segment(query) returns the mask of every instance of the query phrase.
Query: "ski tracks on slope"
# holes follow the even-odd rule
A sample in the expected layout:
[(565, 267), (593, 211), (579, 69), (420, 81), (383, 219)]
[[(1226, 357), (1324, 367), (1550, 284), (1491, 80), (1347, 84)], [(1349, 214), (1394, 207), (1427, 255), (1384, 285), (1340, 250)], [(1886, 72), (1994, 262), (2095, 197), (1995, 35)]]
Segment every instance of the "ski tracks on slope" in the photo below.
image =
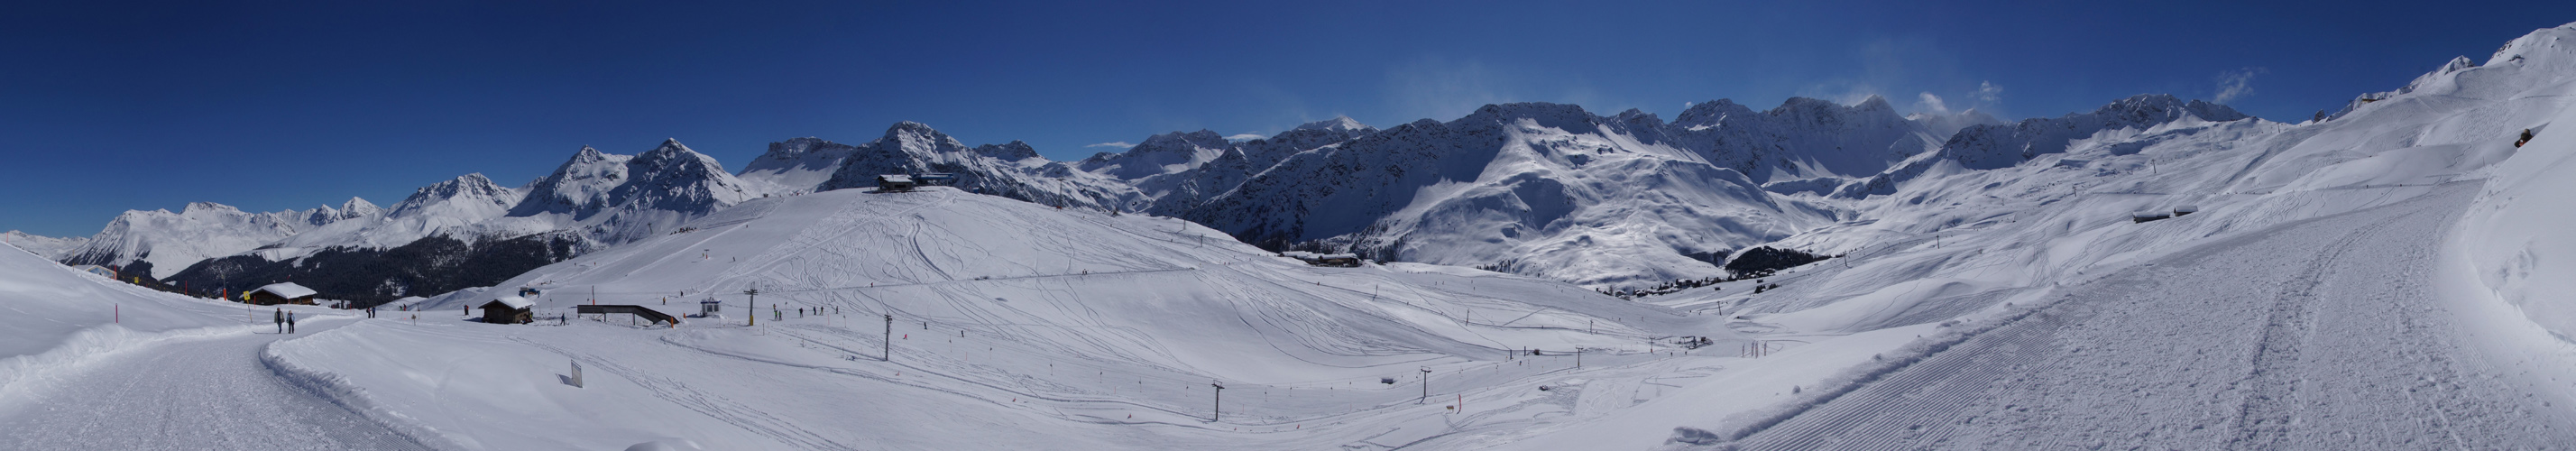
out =
[(2393, 205), (2293, 223), (2208, 244), (2070, 288), (2064, 299), (1864, 380), (1862, 384), (1722, 444), (1686, 433), (1676, 439), (1726, 449), (2040, 449), (2126, 447), (2185, 449), (2365, 449), (2554, 448), (2570, 442), (2569, 418), (2513, 391), (2484, 361), (2460, 358), (2459, 330), (2426, 287), (2442, 236), (2477, 185), (2460, 183)]
[(609, 372), (645, 388), (657, 397), (712, 418), (801, 449), (859, 449), (854, 446), (837, 442), (797, 426), (795, 421), (774, 416), (754, 407), (711, 393), (693, 388), (684, 383), (620, 365), (613, 361), (511, 335), (510, 340), (566, 356), (588, 367)]

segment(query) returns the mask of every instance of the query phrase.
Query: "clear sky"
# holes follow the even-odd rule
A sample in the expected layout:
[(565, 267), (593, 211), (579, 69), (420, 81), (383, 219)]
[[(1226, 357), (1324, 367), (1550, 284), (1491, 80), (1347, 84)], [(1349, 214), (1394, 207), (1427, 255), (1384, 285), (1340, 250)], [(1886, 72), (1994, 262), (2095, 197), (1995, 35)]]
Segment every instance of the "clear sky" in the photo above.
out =
[(1979, 108), (2009, 119), (2061, 115), (2150, 91), (2220, 101), (2265, 118), (2295, 122), (2365, 92), (2391, 90), (2457, 55), (2482, 61), (2505, 41), (2533, 30), (2576, 21), (2576, 2), (2057, 2), (1898, 2), (1031, 2), (815, 2), (740, 6), (741, 2), (338, 2), (291, 4), (56, 2), (0, 6), (0, 209), (0, 228), (55, 236), (90, 235), (118, 212), (214, 201), (257, 211), (310, 208), (358, 196), (388, 207), (419, 186), (478, 171), (513, 186), (549, 172), (583, 145), (633, 155), (673, 137), (737, 169), (773, 141), (808, 135), (852, 144), (873, 140), (895, 121), (923, 121), (972, 145), (1026, 140), (1051, 159), (1075, 159), (1164, 132), (1208, 129), (1229, 135), (1272, 132), (1342, 114), (1379, 127), (1425, 118), (1450, 120), (1492, 101), (1570, 101), (1602, 115), (1634, 107), (1670, 118), (1688, 103), (1727, 97), (1759, 109), (1796, 95), (1851, 102), (1876, 93), (1907, 110)]

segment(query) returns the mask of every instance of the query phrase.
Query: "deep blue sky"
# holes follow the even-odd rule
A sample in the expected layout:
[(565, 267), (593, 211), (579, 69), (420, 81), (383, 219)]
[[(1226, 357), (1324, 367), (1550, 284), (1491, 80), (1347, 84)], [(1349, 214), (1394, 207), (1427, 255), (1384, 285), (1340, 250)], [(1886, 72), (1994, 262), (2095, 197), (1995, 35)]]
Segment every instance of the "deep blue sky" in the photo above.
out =
[(814, 3), (742, 7), (732, 3), (338, 2), (311, 5), (75, 2), (0, 6), (0, 211), (0, 227), (53, 236), (90, 235), (118, 212), (215, 201), (257, 211), (313, 207), (359, 196), (388, 207), (419, 186), (478, 171), (511, 186), (545, 174), (583, 145), (631, 155), (674, 137), (736, 169), (775, 140), (810, 135), (853, 144), (875, 139), (895, 120), (923, 121), (972, 144), (1025, 140), (1053, 159), (1073, 159), (1157, 133), (1207, 128), (1226, 134), (1267, 133), (1343, 114), (1378, 127), (1424, 118), (1451, 120), (1486, 102), (1567, 101), (1604, 114), (1635, 107), (1670, 118), (1688, 102), (1727, 98), (1763, 109), (1796, 95), (1848, 101), (1880, 93), (1911, 112), (1928, 92), (1953, 109), (1977, 107), (2010, 119), (2061, 115), (2148, 91), (2212, 100), (2232, 78), (2246, 83), (2227, 103), (2265, 118), (2296, 121), (2365, 92), (2389, 90), (2459, 54), (2481, 61), (2509, 38), (2576, 20), (2576, 2), (2326, 2), (2248, 6), (2233, 2), (2086, 2), (1956, 3), (1898, 2), (1283, 2)]

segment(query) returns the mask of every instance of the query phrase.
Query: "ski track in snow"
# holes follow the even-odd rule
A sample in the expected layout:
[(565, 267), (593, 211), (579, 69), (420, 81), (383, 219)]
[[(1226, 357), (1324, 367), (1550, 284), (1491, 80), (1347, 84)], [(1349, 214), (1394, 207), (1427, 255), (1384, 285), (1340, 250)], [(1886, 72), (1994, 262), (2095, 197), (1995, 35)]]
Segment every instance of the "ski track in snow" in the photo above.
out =
[(72, 449), (402, 450), (428, 448), (355, 412), (283, 381), (257, 357), (270, 342), (314, 334), (348, 324), (344, 321), (306, 321), (299, 334), (289, 335), (262, 331), (251, 335), (174, 342), (137, 350), (91, 366), (26, 405), (0, 415), (0, 449), (23, 450)]
[(2520, 395), (2456, 336), (2461, 333), (2427, 288), (2441, 238), (2479, 185), (2463, 182), (2393, 205), (2294, 223), (2211, 243), (2074, 288), (2053, 305), (1956, 345), (1724, 447), (1740, 449), (2054, 449), (2114, 446), (2147, 449), (2391, 449), (2560, 448), (2576, 441), (2568, 415)]
[(512, 336), (510, 340), (566, 356), (585, 365), (626, 378), (648, 389), (657, 397), (717, 420), (772, 439), (804, 449), (859, 449), (832, 440), (797, 426), (796, 422), (703, 390), (697, 390), (680, 381), (629, 368), (610, 360), (518, 337)]

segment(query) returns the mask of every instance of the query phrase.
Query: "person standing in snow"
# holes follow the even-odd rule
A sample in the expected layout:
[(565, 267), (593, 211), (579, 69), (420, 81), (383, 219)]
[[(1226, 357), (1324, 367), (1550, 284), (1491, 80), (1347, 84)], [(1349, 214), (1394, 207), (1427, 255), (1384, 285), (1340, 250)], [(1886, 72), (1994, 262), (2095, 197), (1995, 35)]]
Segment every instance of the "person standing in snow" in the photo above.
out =
[(295, 318), (293, 312), (288, 312), (286, 319), (287, 333), (291, 334), (295, 333)]
[(273, 321), (276, 325), (279, 333), (284, 333), (285, 315), (281, 308), (278, 308), (273, 316)]

